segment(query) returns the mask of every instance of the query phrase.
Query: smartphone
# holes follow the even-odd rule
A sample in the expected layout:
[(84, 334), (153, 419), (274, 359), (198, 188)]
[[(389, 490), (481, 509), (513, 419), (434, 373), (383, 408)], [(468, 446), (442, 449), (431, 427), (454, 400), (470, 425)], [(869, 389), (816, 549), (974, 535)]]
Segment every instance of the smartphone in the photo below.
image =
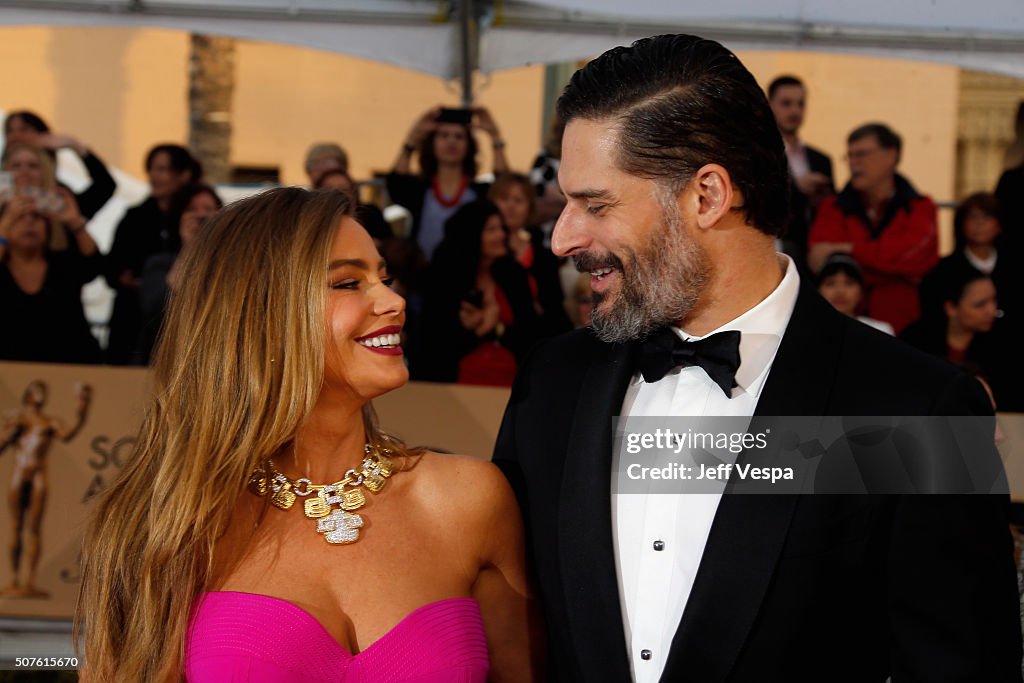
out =
[(0, 171), (0, 203), (4, 203), (13, 197), (14, 193), (14, 186), (13, 177), (10, 172)]
[(484, 294), (482, 290), (478, 289), (474, 289), (467, 293), (463, 298), (464, 301), (477, 308), (483, 308), (483, 298)]
[(461, 108), (442, 108), (440, 113), (437, 118), (437, 123), (454, 123), (464, 125), (469, 125), (472, 119), (473, 113), (471, 109)]
[(58, 214), (62, 212), (64, 208), (64, 199), (62, 195), (56, 192), (36, 187), (27, 187), (22, 190), (26, 195), (33, 198), (36, 210), (44, 212)]

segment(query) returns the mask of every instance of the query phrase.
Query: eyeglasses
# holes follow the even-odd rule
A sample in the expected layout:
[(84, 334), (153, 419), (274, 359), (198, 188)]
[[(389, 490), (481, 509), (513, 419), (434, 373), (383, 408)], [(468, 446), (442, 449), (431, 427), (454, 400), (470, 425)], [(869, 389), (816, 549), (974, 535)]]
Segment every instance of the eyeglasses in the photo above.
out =
[(882, 149), (881, 147), (875, 147), (859, 150), (855, 150), (847, 153), (844, 157), (846, 161), (857, 161), (865, 159)]

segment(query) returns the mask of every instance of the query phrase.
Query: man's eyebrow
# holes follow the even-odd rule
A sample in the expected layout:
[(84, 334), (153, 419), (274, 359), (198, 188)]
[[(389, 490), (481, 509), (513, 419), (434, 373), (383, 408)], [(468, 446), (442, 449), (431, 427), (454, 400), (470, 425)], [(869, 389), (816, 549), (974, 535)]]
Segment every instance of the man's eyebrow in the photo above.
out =
[(610, 199), (612, 196), (608, 190), (598, 189), (585, 189), (577, 191), (567, 192), (567, 196), (578, 199)]
[[(364, 260), (360, 259), (337, 259), (328, 264), (328, 271), (347, 266), (352, 266), (364, 270), (369, 270), (370, 268), (369, 264)], [(378, 270), (383, 269), (387, 266), (385, 262), (382, 258), (377, 265)]]

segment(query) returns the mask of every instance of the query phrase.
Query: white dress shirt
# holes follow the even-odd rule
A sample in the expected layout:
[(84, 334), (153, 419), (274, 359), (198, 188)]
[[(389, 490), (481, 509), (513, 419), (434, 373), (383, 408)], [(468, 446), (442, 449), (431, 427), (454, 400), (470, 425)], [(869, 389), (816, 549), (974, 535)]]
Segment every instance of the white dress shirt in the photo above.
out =
[(793, 144), (784, 141), (785, 151), (790, 172), (795, 179), (801, 179), (811, 171), (805, 147), (801, 141), (798, 140)]
[[(658, 681), (693, 586), (721, 494), (612, 494), (613, 537), (625, 634), (634, 680), (641, 682)], [(627, 389), (620, 415), (625, 416), (752, 416), (796, 302), (800, 279), (792, 260), (779, 253), (780, 265), (786, 271), (778, 287), (756, 306), (708, 334), (729, 330), (740, 330), (740, 362), (731, 399), (696, 365), (674, 370), (657, 382), (647, 383), (638, 372)], [(699, 339), (682, 330), (674, 329), (685, 340)]]

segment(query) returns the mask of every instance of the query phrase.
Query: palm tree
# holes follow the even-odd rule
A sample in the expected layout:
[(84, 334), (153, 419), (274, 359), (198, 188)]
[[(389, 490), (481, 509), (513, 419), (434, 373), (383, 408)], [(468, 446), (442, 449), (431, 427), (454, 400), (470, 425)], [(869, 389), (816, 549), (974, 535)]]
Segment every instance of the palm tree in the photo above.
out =
[(191, 34), (191, 43), (189, 83), (189, 114), (190, 120), (189, 147), (203, 164), (206, 181), (212, 183), (226, 183), (231, 181), (231, 159), (232, 103), (235, 80), (235, 39), (197, 34)]

